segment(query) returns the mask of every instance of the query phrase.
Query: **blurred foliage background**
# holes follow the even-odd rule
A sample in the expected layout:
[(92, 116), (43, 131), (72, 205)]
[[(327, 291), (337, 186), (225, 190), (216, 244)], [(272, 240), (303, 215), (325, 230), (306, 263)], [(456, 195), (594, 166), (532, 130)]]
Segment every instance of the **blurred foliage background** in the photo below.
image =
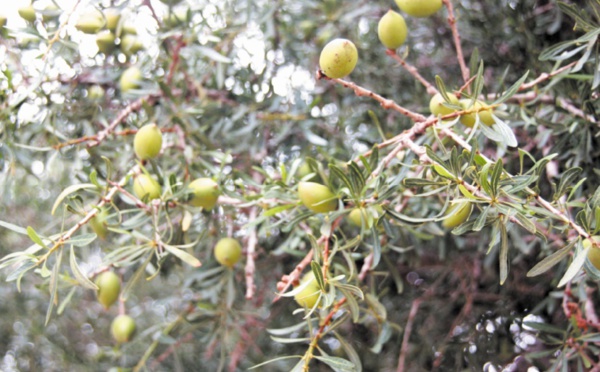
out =
[[(287, 296), (272, 304), (281, 276), (291, 273), (312, 246), (307, 231), (318, 237), (333, 221), (302, 215), (298, 208), (280, 210), (284, 218), (269, 208), (297, 203), (294, 178), (282, 174), (296, 169), (307, 156), (326, 169), (328, 163), (341, 165), (413, 126), (413, 121), (337, 84), (316, 78), (320, 50), (333, 37), (352, 39), (359, 51), (359, 63), (348, 79), (415, 112), (428, 115), (428, 91), (387, 54), (377, 37), (377, 21), (391, 8), (398, 10), (393, 1), (292, 0), (185, 0), (171, 7), (158, 1), (35, 1), (36, 21), (26, 23), (10, 13), (0, 41), (0, 220), (13, 225), (0, 227), (0, 257), (23, 250), (33, 243), (14, 226), (31, 227), (45, 237), (70, 229), (120, 179), (136, 164), (132, 130), (153, 121), (166, 130), (162, 156), (145, 165), (170, 190), (157, 223), (129, 198), (119, 196), (110, 207), (110, 237), (74, 248), (81, 271), (91, 276), (107, 267), (107, 253), (141, 244), (134, 231), (151, 239), (157, 225), (174, 229), (173, 242), (198, 242), (189, 251), (204, 264), (197, 269), (169, 255), (154, 259), (143, 274), (154, 278), (138, 280), (125, 303), (106, 310), (97, 302), (94, 291), (78, 285), (69, 272), (68, 251), (63, 252), (57, 301), (45, 326), (49, 297), (49, 278), (39, 267), (24, 274), (18, 292), (15, 280), (0, 285), (0, 370), (92, 371), (116, 368), (161, 371), (243, 370), (276, 357), (305, 354), (307, 342), (279, 343), (267, 331), (303, 323), (297, 304)], [(367, 297), (360, 304), (360, 319), (354, 322), (339, 313), (340, 324), (320, 341), (322, 352), (345, 359), (357, 352), (364, 371), (419, 370), (598, 370), (598, 320), (591, 317), (599, 305), (598, 282), (582, 274), (566, 287), (556, 288), (569, 265), (569, 257), (539, 277), (527, 277), (527, 273), (539, 260), (578, 237), (567, 225), (538, 215), (535, 220), (546, 227), (546, 240), (516, 226), (510, 229), (510, 274), (503, 286), (499, 284), (498, 251), (486, 252), (496, 230), (489, 229), (452, 236), (437, 223), (407, 224), (385, 217), (381, 225), (382, 260), (359, 285)], [(483, 95), (502, 92), (529, 70), (529, 81), (558, 67), (560, 62), (539, 59), (548, 48), (600, 29), (600, 5), (596, 0), (564, 2), (583, 18), (578, 20), (553, 0), (452, 0), (467, 63), (475, 53), (485, 63)], [(559, 209), (573, 217), (594, 193), (599, 182), (598, 145), (598, 89), (592, 87), (598, 70), (598, 42), (579, 72), (563, 74), (531, 90), (546, 98), (509, 102), (504, 111), (520, 147), (538, 160), (553, 153), (537, 185), (539, 194), (551, 201), (562, 173), (573, 167), (581, 167), (573, 197)], [(448, 90), (458, 90), (463, 84), (445, 8), (429, 18), (407, 18), (408, 42), (397, 52), (430, 82), (441, 76)], [(94, 38), (75, 29), (78, 18), (86, 11), (115, 7), (121, 13), (120, 27), (133, 26), (144, 48), (133, 53), (118, 47), (110, 53), (99, 52)], [(414, 157), (406, 150), (406, 158), (390, 164), (381, 180), (390, 206), (403, 205), (402, 213), (414, 217), (433, 217), (442, 210), (447, 196), (407, 197), (419, 193), (398, 183), (409, 174)], [(244, 263), (229, 271), (218, 268), (211, 249), (220, 237), (232, 234), (246, 245), (251, 234), (257, 235), (254, 297), (246, 299)], [(200, 176), (217, 179), (226, 200), (213, 211), (188, 210), (175, 202), (185, 197), (183, 185)], [(481, 153), (503, 161), (505, 170), (516, 175), (535, 162), (476, 134)], [(109, 333), (110, 322), (124, 308), (138, 323), (134, 341), (116, 346)], [(370, 232), (342, 221), (335, 234), (341, 243), (363, 233), (365, 246), (350, 256), (359, 271), (372, 248)], [(137, 90), (125, 92), (119, 88), (119, 76), (129, 66), (138, 66), (144, 78)], [(94, 176), (103, 187), (71, 193), (51, 215), (55, 200), (68, 186), (92, 182)], [(132, 282), (141, 259), (113, 265), (125, 283)], [(89, 145), (130, 105), (137, 105), (98, 146)], [(433, 144), (445, 156), (453, 144), (428, 134), (415, 142)], [(295, 361), (281, 359), (256, 370), (291, 371)], [(311, 370), (332, 370), (328, 364), (313, 360)], [(338, 274), (348, 271), (342, 258), (331, 269)], [(5, 280), (16, 266), (5, 267), (1, 274)], [(99, 98), (91, 95), (92, 86), (103, 88)], [(299, 327), (290, 337), (307, 337)], [(184, 218), (191, 218), (191, 228), (183, 230)], [(364, 203), (382, 202), (371, 194)], [(585, 313), (590, 324), (577, 323)], [(326, 318), (327, 308), (313, 320)], [(52, 16), (50, 4), (61, 9)], [(346, 200), (347, 209), (357, 200)]]

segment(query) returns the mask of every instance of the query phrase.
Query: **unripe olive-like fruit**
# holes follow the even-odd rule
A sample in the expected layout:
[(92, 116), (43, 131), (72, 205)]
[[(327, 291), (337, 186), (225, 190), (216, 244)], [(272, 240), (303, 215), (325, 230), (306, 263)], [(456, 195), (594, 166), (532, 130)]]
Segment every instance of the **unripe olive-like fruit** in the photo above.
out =
[(219, 188), (217, 183), (213, 180), (209, 178), (199, 178), (190, 183), (188, 187), (193, 194), (193, 197), (189, 201), (190, 204), (197, 207), (202, 207), (208, 210), (212, 209), (215, 205), (217, 201), (220, 194)]
[(77, 29), (87, 34), (95, 34), (101, 30), (105, 26), (105, 21), (102, 16), (98, 11), (90, 11), (90, 12), (83, 14), (78, 20), (75, 26)]
[(324, 213), (333, 211), (337, 209), (338, 203), (337, 199), (328, 187), (324, 185), (312, 182), (300, 182), (298, 185), (298, 194), (301, 201), (307, 208), (317, 213)]
[[(446, 102), (443, 97), (440, 93), (437, 93), (431, 98), (429, 106), (431, 113), (435, 116), (442, 116), (450, 114), (456, 111), (456, 109), (453, 109), (444, 105)], [(455, 105), (460, 105), (457, 97), (453, 94), (448, 94), (451, 103)]]
[(88, 90), (88, 98), (92, 100), (99, 100), (103, 98), (105, 93), (104, 89), (99, 85), (92, 85)]
[(106, 24), (106, 28), (111, 31), (115, 32), (119, 22), (121, 16), (119, 10), (112, 8), (108, 9), (107, 9), (103, 12)]
[(323, 48), (320, 55), (319, 64), (322, 71), (328, 78), (342, 78), (350, 74), (354, 69), (358, 60), (358, 53), (356, 47), (352, 41), (345, 39), (338, 38), (331, 41)]
[(108, 214), (106, 209), (101, 209), (91, 220), (90, 218), (89, 224), (92, 229), (97, 236), (103, 240), (106, 239), (108, 232), (107, 223), (106, 225), (107, 214)]
[(121, 50), (125, 55), (130, 56), (138, 52), (144, 48), (143, 43), (139, 40), (137, 36), (128, 34), (126, 34), (121, 38), (120, 47)]
[(113, 321), (111, 325), (111, 333), (114, 339), (119, 343), (124, 343), (129, 341), (133, 335), (135, 331), (136, 327), (135, 322), (133, 318), (127, 315), (122, 314), (117, 316)]
[(443, 4), (442, 0), (395, 0), (396, 4), (402, 11), (411, 16), (416, 17), (427, 17), (435, 13), (441, 8)]
[(135, 26), (133, 24), (129, 23), (125, 23), (122, 27), (121, 31), (125, 36), (126, 34), (133, 35), (137, 35), (137, 30)]
[(461, 203), (455, 204), (449, 207), (446, 213), (449, 217), (445, 218), (442, 223), (442, 226), (447, 229), (451, 229), (461, 224), (467, 220), (471, 213), (473, 207), (470, 202), (463, 202)]
[(122, 92), (126, 92), (130, 90), (139, 88), (142, 77), (141, 71), (137, 67), (133, 66), (125, 70), (120, 77), (119, 84)]
[(312, 271), (303, 276), (300, 282), (300, 285), (309, 282), (307, 286), (305, 287), (299, 292), (294, 296), (295, 301), (301, 306), (307, 308), (312, 308), (316, 305), (320, 295), (320, 289), (316, 280), (313, 272)]
[(98, 287), (97, 298), (100, 303), (107, 309), (114, 303), (116, 302), (119, 296), (121, 288), (120, 278), (113, 271), (107, 271), (102, 273), (96, 278), (95, 283)]
[(380, 20), (378, 24), (378, 35), (379, 39), (384, 46), (389, 49), (396, 49), (404, 43), (407, 37), (407, 27), (404, 18), (398, 13), (390, 9)]
[(362, 225), (362, 219), (367, 217), (366, 216), (366, 212), (367, 214), (366, 209), (358, 207), (360, 208), (355, 208), (349, 213), (348, 218), (350, 222), (356, 226), (361, 227)]
[(315, 178), (314, 172), (312, 170), (310, 166), (307, 162), (302, 162), (300, 166), (298, 168), (296, 174), (296, 178), (298, 179), (302, 179), (306, 177), (310, 174), (313, 174), (313, 176), (309, 178), (311, 179)]
[[(584, 248), (588, 249), (587, 257), (590, 262), (596, 269), (600, 270), (600, 248), (592, 245), (591, 239), (585, 239), (582, 243)], [(600, 243), (600, 236), (593, 236), (592, 238), (597, 244)]]
[(134, 150), (138, 158), (145, 160), (151, 159), (157, 156), (160, 152), (162, 145), (162, 133), (156, 124), (147, 124), (140, 128), (137, 132), (134, 138)]
[(159, 184), (155, 179), (150, 176), (143, 173), (136, 176), (133, 183), (133, 189), (134, 193), (139, 199), (143, 199), (147, 194), (148, 200), (160, 198), (161, 192), (161, 188)]
[(62, 12), (62, 10), (58, 8), (55, 4), (49, 4), (42, 12), (42, 18), (44, 22), (48, 22), (54, 20), (58, 18)]
[(480, 111), (462, 115), (460, 120), (465, 126), (469, 127), (473, 127), (476, 121), (476, 116), (479, 115), (480, 121), (482, 123), (489, 126), (496, 124), (492, 116), (492, 109), (487, 108), (488, 106), (484, 102), (477, 100), (472, 106), (468, 106), (471, 104), (471, 99), (461, 99), (459, 102), (465, 111), (468, 109), (473, 110), (484, 109)]
[(233, 267), (239, 260), (242, 252), (242, 248), (240, 244), (236, 239), (230, 238), (221, 238), (217, 243), (214, 248), (214, 254), (217, 261), (223, 266), (229, 267)]
[(99, 32), (96, 36), (96, 43), (98, 47), (99, 51), (105, 54), (109, 54), (116, 48), (115, 41), (115, 35), (109, 30)]
[(25, 6), (18, 9), (18, 13), (21, 17), (22, 18), (28, 22), (34, 22), (36, 19), (36, 12), (32, 5), (28, 5), (30, 6)]

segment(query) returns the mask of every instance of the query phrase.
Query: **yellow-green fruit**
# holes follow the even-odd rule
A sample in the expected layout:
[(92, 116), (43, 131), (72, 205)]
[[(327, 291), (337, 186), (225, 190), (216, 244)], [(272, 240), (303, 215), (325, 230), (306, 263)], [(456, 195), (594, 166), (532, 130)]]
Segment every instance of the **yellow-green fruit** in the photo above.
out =
[(134, 138), (134, 150), (138, 158), (145, 160), (151, 159), (157, 156), (160, 152), (162, 145), (162, 133), (156, 124), (147, 124), (140, 128), (137, 132)]
[(89, 225), (97, 236), (103, 240), (106, 239), (107, 233), (108, 235), (108, 230), (106, 222), (107, 217), (107, 213), (106, 209), (102, 209), (89, 221)]
[(135, 331), (136, 327), (135, 322), (133, 318), (127, 315), (122, 314), (116, 317), (113, 321), (111, 325), (111, 333), (114, 339), (119, 343), (124, 343), (129, 341), (133, 335)]
[(396, 4), (402, 11), (411, 16), (416, 17), (427, 17), (433, 14), (439, 10), (443, 6), (442, 0), (395, 0)]
[(42, 18), (44, 22), (48, 22), (54, 20), (58, 18), (62, 12), (62, 10), (57, 7), (57, 6), (53, 4), (49, 4), (42, 12)]
[(143, 199), (147, 195), (148, 200), (160, 198), (161, 192), (161, 188), (158, 182), (150, 176), (143, 173), (136, 176), (133, 183), (133, 189), (134, 193), (139, 199)]
[(103, 98), (105, 93), (104, 89), (99, 85), (92, 85), (88, 90), (88, 98), (95, 101), (99, 100)]
[(378, 24), (378, 35), (379, 39), (384, 46), (389, 49), (396, 49), (404, 43), (407, 37), (407, 27), (404, 18), (398, 13), (390, 9), (380, 20)]
[(122, 32), (122, 34), (137, 35), (137, 30), (134, 25), (130, 23), (127, 23), (123, 25), (121, 30)]
[(230, 238), (222, 238), (217, 243), (214, 248), (214, 254), (217, 261), (222, 265), (230, 268), (234, 266), (239, 260), (242, 252), (242, 248), (240, 244), (236, 239)]
[(320, 55), (319, 64), (322, 71), (328, 78), (342, 78), (350, 74), (354, 69), (358, 60), (358, 53), (356, 47), (352, 41), (339, 38), (331, 41), (323, 48)]
[(338, 205), (338, 200), (328, 187), (314, 182), (300, 182), (298, 185), (298, 194), (301, 201), (307, 208), (317, 213), (324, 213), (336, 210)]
[(300, 286), (308, 282), (310, 282), (303, 289), (294, 296), (295, 301), (301, 306), (307, 308), (312, 308), (316, 305), (320, 295), (320, 289), (312, 271), (303, 276), (300, 282)]
[(308, 179), (312, 179), (315, 178), (314, 172), (312, 170), (310, 166), (307, 162), (302, 162), (302, 163), (298, 168), (296, 174), (296, 178), (299, 179), (303, 179), (309, 175), (312, 174), (314, 175)]
[(106, 28), (114, 33), (117, 27), (121, 16), (119, 11), (117, 9), (111, 8), (107, 9), (103, 12), (106, 24)]
[[(585, 249), (589, 249), (587, 255), (587, 257), (590, 262), (596, 269), (600, 270), (600, 247), (594, 247), (589, 239), (585, 239), (583, 242), (583, 246)], [(600, 236), (595, 236), (593, 237), (592, 237), (597, 244), (600, 243)]]
[(34, 22), (36, 19), (36, 12), (32, 5), (28, 5), (30, 6), (25, 6), (18, 9), (18, 14), (25, 20), (29, 22)]
[(451, 229), (461, 224), (467, 220), (471, 213), (473, 207), (470, 202), (464, 202), (456, 204), (449, 207), (446, 213), (448, 217), (443, 220), (442, 226), (447, 229)]
[(174, 27), (178, 25), (183, 24), (187, 19), (187, 10), (185, 9), (179, 9), (177, 10), (169, 13), (163, 17), (163, 24), (168, 27)]
[(119, 84), (122, 92), (126, 92), (130, 90), (139, 88), (142, 77), (141, 71), (137, 67), (133, 66), (125, 70), (120, 77)]
[(483, 102), (478, 100), (470, 107), (471, 99), (461, 99), (459, 102), (463, 109), (464, 110), (475, 110), (484, 109), (480, 111), (462, 115), (460, 120), (465, 126), (469, 127), (473, 127), (476, 121), (476, 116), (479, 115), (480, 121), (482, 123), (489, 126), (496, 124), (492, 116), (492, 109), (489, 109), (487, 105)]
[(79, 18), (75, 26), (79, 30), (87, 34), (95, 34), (101, 30), (105, 26), (105, 21), (100, 13), (96, 11), (92, 11), (84, 14)]
[(189, 201), (190, 204), (197, 207), (202, 207), (208, 210), (212, 209), (215, 205), (217, 201), (220, 194), (219, 188), (217, 183), (213, 180), (209, 178), (199, 178), (190, 183), (188, 187), (193, 194), (193, 197)]
[(6, 16), (0, 14), (0, 29), (1, 29), (6, 25), (7, 21), (7, 20)]
[[(435, 116), (442, 116), (450, 114), (457, 110), (451, 108), (444, 105), (446, 102), (443, 97), (440, 93), (437, 93), (431, 98), (429, 106), (431, 113)], [(453, 94), (448, 94), (451, 103), (455, 105), (460, 105), (458, 98)]]
[(121, 38), (120, 49), (125, 55), (130, 56), (136, 53), (144, 48), (143, 43), (139, 40), (137, 36), (128, 34), (126, 34)]
[(96, 34), (96, 43), (99, 49), (99, 51), (105, 54), (109, 54), (116, 48), (115, 41), (115, 36), (110, 30), (105, 30)]
[(360, 208), (355, 208), (349, 213), (348, 218), (350, 222), (356, 226), (361, 227), (362, 225), (362, 219), (365, 218), (366, 220), (366, 212), (367, 214), (366, 209), (358, 207)]
[(96, 278), (95, 283), (98, 287), (97, 296), (98, 301), (107, 309), (114, 303), (116, 302), (119, 296), (121, 288), (120, 278), (112, 271), (107, 271), (102, 273)]

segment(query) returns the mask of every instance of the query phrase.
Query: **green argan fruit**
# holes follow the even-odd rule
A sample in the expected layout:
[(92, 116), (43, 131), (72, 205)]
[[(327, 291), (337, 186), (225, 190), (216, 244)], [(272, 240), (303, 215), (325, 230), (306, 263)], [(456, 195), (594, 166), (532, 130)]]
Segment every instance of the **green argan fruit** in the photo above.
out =
[(342, 78), (350, 74), (354, 69), (358, 60), (358, 53), (356, 47), (352, 41), (345, 39), (338, 38), (331, 41), (323, 48), (320, 55), (319, 64), (322, 71), (328, 78)]
[(398, 13), (390, 9), (380, 20), (378, 24), (378, 35), (379, 39), (384, 46), (389, 49), (396, 49), (404, 43), (407, 37), (407, 27), (404, 18)]
[(468, 114), (462, 115), (460, 120), (465, 126), (469, 127), (473, 127), (476, 121), (476, 116), (479, 114), (480, 122), (491, 127), (495, 122), (492, 116), (492, 109), (487, 108), (488, 106), (484, 102), (477, 100), (472, 106), (468, 106), (471, 104), (471, 99), (461, 99), (459, 102), (463, 109), (464, 110), (471, 109), (475, 110), (484, 108), (480, 111)]
[[(440, 93), (437, 93), (431, 98), (429, 106), (431, 113), (435, 116), (442, 116), (450, 114), (457, 110), (451, 108), (444, 105), (446, 102), (443, 97)], [(451, 103), (455, 105), (460, 105), (457, 97), (453, 94), (448, 94)]]
[(122, 27), (121, 31), (123, 35), (137, 35), (137, 31), (136, 27), (133, 24), (129, 23), (125, 23)]
[(42, 18), (44, 22), (49, 22), (58, 19), (58, 18), (62, 12), (62, 10), (52, 3), (53, 4), (48, 5), (42, 12)]
[[(600, 270), (600, 248), (598, 247), (594, 247), (591, 242), (590, 239), (586, 239), (582, 242), (584, 249), (589, 249), (587, 254), (587, 258), (590, 262), (596, 269)], [(593, 236), (592, 238), (596, 243), (600, 243), (600, 236)]]
[(32, 5), (27, 5), (29, 6), (23, 6), (18, 9), (18, 13), (21, 17), (22, 18), (28, 22), (33, 23), (36, 19), (36, 12)]
[(103, 98), (105, 93), (104, 89), (99, 85), (92, 85), (92, 86), (88, 88), (88, 98), (95, 101), (99, 100)]
[(120, 278), (112, 271), (107, 271), (102, 273), (96, 278), (95, 283), (98, 287), (97, 296), (98, 301), (107, 309), (116, 302), (119, 296), (121, 288)]
[(298, 194), (301, 201), (307, 208), (317, 213), (324, 213), (336, 210), (338, 205), (338, 200), (328, 187), (314, 182), (300, 182), (298, 185)]
[(240, 244), (236, 239), (230, 238), (222, 238), (217, 243), (214, 248), (214, 254), (217, 261), (222, 265), (230, 268), (234, 266), (239, 260), (242, 252), (242, 248)]
[(0, 15), (0, 30), (6, 25), (7, 21), (7, 20), (6, 16), (5, 16), (1, 14)]
[(120, 77), (119, 84), (122, 92), (126, 92), (130, 90), (139, 88), (142, 78), (142, 74), (138, 67), (132, 66), (125, 70)]
[(299, 292), (294, 296), (295, 301), (301, 306), (305, 308), (313, 308), (317, 303), (319, 299), (320, 295), (320, 289), (316, 280), (313, 272), (311, 271), (306, 274), (303, 277), (300, 281), (300, 286), (308, 282), (308, 284)]
[(115, 41), (115, 35), (109, 30), (99, 32), (96, 36), (96, 43), (99, 49), (99, 51), (105, 54), (109, 54), (116, 48)]
[(435, 13), (441, 8), (443, 4), (442, 0), (395, 0), (396, 4), (402, 11), (411, 16), (416, 17), (426, 17), (430, 16)]
[(139, 40), (137, 36), (128, 34), (125, 34), (121, 39), (120, 45), (120, 49), (126, 56), (130, 56), (137, 53), (144, 48), (143, 43)]
[(193, 194), (193, 197), (189, 201), (190, 204), (197, 207), (203, 207), (204, 209), (211, 210), (215, 205), (217, 201), (220, 194), (219, 188), (217, 183), (213, 180), (209, 178), (199, 178), (190, 183), (188, 187)]
[(446, 213), (448, 217), (443, 220), (442, 226), (447, 229), (451, 229), (461, 224), (467, 220), (471, 213), (473, 206), (470, 202), (464, 202), (456, 204), (449, 207)]
[(362, 226), (362, 219), (367, 217), (366, 216), (366, 211), (364, 208), (358, 207), (359, 208), (355, 208), (349, 213), (348, 218), (351, 223), (358, 227)]
[(186, 22), (187, 18), (187, 10), (185, 9), (179, 9), (168, 13), (168, 14), (163, 17), (163, 23), (165, 26), (170, 28), (175, 27)]
[(172, 6), (179, 4), (182, 0), (160, 0), (162, 3), (167, 5)]
[(146, 160), (154, 158), (159, 154), (162, 146), (162, 133), (156, 124), (147, 124), (140, 128), (137, 132), (134, 138), (134, 150), (138, 158), (142, 160)]
[(103, 240), (106, 239), (108, 232), (106, 221), (108, 213), (106, 209), (101, 209), (89, 222), (90, 226), (96, 235)]
[(309, 175), (312, 174), (314, 175), (309, 179), (314, 179), (315, 177), (314, 173), (308, 163), (303, 161), (299, 167), (298, 168), (296, 174), (296, 178), (299, 179), (303, 179)]
[(109, 9), (105, 9), (103, 13), (105, 18), (106, 26), (107, 29), (113, 32), (115, 32), (119, 22), (121, 15), (118, 9), (110, 8)]
[(105, 26), (105, 21), (102, 15), (97, 11), (91, 11), (82, 15), (78, 20), (75, 26), (77, 29), (87, 34), (95, 34), (101, 30)]
[(127, 315), (122, 314), (117, 316), (113, 321), (111, 325), (111, 333), (114, 339), (119, 343), (124, 343), (129, 341), (133, 335), (135, 331), (136, 327), (135, 322), (133, 318)]
[(133, 189), (134, 193), (139, 199), (143, 199), (147, 195), (149, 200), (160, 198), (161, 192), (161, 188), (159, 184), (155, 179), (150, 176), (143, 173), (136, 176), (133, 182)]

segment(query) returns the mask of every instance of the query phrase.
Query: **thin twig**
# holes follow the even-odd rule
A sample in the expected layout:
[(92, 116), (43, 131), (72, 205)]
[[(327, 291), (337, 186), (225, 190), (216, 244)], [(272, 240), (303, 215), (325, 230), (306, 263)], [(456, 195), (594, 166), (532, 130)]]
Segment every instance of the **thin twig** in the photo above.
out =
[(457, 55), (457, 57), (460, 67), (463, 79), (466, 83), (469, 79), (470, 74), (465, 62), (460, 39), (460, 35), (456, 26), (456, 19), (454, 13), (452, 4), (450, 0), (442, 0), (446, 7), (448, 11), (448, 17), (447, 19), (453, 35), (453, 38)]
[[(256, 288), (254, 281), (255, 265), (255, 251), (258, 241), (256, 227), (252, 226), (248, 234), (246, 254), (247, 256), (245, 268), (246, 288), (246, 293), (245, 295), (246, 299), (252, 299)], [(257, 216), (257, 207), (251, 208), (251, 209), (248, 217), (250, 221), (254, 221)]]
[(417, 68), (408, 63), (398, 55), (395, 50), (391, 49), (387, 49), (386, 54), (402, 65), (405, 69), (419, 81), (427, 90), (428, 94), (433, 95), (438, 92), (436, 88), (430, 83), (419, 73)]
[(406, 358), (408, 352), (409, 342), (410, 336), (412, 332), (413, 324), (422, 301), (421, 297), (413, 300), (404, 332), (401, 349), (399, 357), (398, 362), (397, 372), (404, 372), (405, 368)]

